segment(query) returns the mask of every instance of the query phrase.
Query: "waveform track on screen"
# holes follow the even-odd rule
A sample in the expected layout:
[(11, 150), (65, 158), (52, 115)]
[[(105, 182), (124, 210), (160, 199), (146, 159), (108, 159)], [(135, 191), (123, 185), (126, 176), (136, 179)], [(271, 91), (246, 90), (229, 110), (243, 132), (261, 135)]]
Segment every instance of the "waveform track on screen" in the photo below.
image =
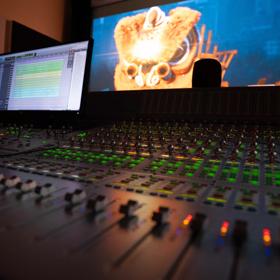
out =
[(59, 91), (61, 78), (62, 74), (64, 61), (60, 59), (57, 60), (47, 61), (43, 61), (32, 63), (25, 63), (17, 66), (16, 71), (15, 86), (12, 92), (12, 97), (15, 98), (53, 97), (59, 96)]

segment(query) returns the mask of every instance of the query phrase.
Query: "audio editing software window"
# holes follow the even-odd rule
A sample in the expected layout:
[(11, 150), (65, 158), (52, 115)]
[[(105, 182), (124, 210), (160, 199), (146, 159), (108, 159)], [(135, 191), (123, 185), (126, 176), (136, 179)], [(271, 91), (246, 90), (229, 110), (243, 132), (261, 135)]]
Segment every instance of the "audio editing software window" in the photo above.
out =
[(81, 100), (87, 53), (88, 42), (77, 43), (48, 48), (13, 54), (0, 56), (0, 110), (71, 110), (75, 111), (80, 109)]

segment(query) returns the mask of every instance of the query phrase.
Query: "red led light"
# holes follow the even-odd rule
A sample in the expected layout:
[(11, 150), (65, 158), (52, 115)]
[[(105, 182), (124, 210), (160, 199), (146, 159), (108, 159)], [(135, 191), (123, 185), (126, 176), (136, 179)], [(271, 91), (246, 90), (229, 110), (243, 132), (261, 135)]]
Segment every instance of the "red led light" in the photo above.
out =
[(263, 241), (265, 246), (270, 246), (271, 244), (272, 239), (271, 236), (271, 232), (268, 228), (264, 228), (263, 231)]
[(194, 217), (190, 214), (188, 215), (184, 218), (183, 222), (182, 223), (184, 227), (185, 225), (185, 227), (189, 225), (189, 224), (193, 218)]
[(229, 230), (229, 225), (231, 224), (227, 221), (224, 221), (222, 224), (221, 228), (220, 229), (220, 235), (223, 237), (225, 237), (227, 234)]

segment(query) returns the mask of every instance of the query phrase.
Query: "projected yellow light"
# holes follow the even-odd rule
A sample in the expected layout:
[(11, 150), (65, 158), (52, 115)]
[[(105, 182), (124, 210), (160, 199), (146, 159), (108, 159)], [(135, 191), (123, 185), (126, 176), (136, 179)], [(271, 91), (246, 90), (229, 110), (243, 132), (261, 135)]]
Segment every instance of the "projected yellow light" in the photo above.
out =
[(160, 42), (157, 40), (153, 40), (145, 39), (147, 40), (142, 40), (138, 41), (133, 49), (133, 56), (139, 59), (144, 60), (148, 60), (155, 59), (160, 53), (162, 49)]

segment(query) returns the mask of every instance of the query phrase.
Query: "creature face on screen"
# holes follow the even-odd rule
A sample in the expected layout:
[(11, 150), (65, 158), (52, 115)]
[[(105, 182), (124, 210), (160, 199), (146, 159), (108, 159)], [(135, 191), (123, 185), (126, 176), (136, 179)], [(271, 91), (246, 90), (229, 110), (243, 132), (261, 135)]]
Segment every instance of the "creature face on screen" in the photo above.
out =
[(116, 67), (115, 71), (114, 82), (116, 90), (158, 89), (171, 88), (180, 88), (191, 87), (192, 69), (194, 61), (196, 57), (199, 39), (199, 35), (195, 26), (200, 18), (200, 12), (184, 7), (179, 7), (169, 11), (168, 16), (158, 7), (153, 7), (148, 10), (148, 12), (139, 14), (121, 19), (116, 26), (114, 35), (119, 58), (119, 62)]

